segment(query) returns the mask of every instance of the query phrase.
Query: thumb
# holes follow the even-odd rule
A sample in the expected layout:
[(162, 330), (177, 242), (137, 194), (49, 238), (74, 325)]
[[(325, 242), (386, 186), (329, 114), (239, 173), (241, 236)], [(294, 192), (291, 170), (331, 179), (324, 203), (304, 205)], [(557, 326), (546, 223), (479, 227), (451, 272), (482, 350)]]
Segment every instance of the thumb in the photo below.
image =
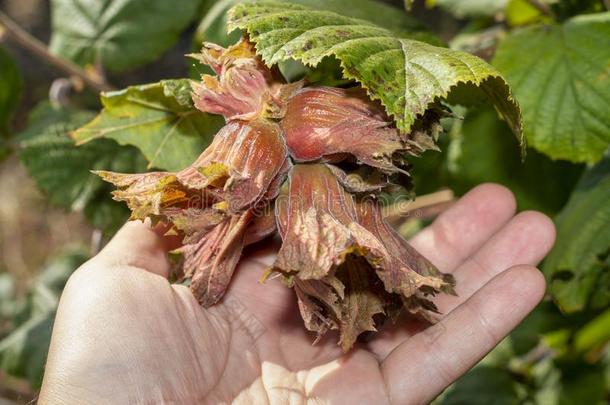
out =
[(169, 276), (170, 264), (166, 253), (180, 246), (179, 236), (163, 236), (167, 230), (167, 226), (160, 223), (153, 227), (148, 218), (144, 222), (136, 220), (127, 222), (115, 235), (93, 260), (100, 262), (107, 266), (126, 266), (137, 267), (166, 278)]

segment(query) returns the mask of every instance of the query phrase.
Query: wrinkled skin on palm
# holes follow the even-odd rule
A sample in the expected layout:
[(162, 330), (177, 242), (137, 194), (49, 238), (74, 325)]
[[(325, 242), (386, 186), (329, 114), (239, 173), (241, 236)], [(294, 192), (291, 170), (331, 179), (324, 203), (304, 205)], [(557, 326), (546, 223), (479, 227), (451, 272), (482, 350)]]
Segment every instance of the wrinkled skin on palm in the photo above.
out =
[(193, 85), (193, 102), (200, 111), (224, 115), (226, 124), (194, 163), (177, 173), (157, 172), (138, 174), (123, 174), (101, 171), (96, 173), (117, 187), (113, 198), (127, 203), (134, 219), (150, 218), (171, 224), (171, 231), (183, 235), (183, 277), (191, 280), (192, 293), (206, 307), (222, 299), (245, 246), (278, 232), (283, 240), (275, 263), (266, 275), (277, 273), (287, 286), (294, 289), (306, 328), (320, 336), (331, 330), (339, 330), (339, 344), (347, 352), (362, 332), (373, 331), (387, 317), (393, 318), (403, 310), (431, 320), (436, 309), (430, 298), (440, 292), (453, 293), (454, 279), (440, 271), (406, 242), (383, 218), (378, 195), (406, 172), (404, 157), (433, 146), (442, 109), (432, 109), (423, 116), (409, 135), (400, 133), (378, 105), (370, 101), (361, 88), (304, 87), (302, 82), (289, 84), (262, 63), (246, 39), (226, 49), (209, 43), (194, 57), (212, 68), (217, 76), (203, 75), (201, 81)]

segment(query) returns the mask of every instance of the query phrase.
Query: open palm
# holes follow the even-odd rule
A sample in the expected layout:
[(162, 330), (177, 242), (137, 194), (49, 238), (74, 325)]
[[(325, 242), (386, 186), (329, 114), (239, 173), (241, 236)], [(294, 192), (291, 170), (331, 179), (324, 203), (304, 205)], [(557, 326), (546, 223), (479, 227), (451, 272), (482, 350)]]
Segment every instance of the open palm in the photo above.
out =
[(314, 337), (303, 328), (293, 292), (275, 280), (257, 283), (263, 271), (273, 262), (273, 244), (247, 252), (222, 303), (209, 309), (202, 309), (186, 287), (167, 283), (169, 267), (165, 254), (168, 242), (141, 222), (126, 225), (100, 254), (88, 262), (71, 277), (60, 303), (39, 403), (300, 403), (372, 403), (419, 404), (432, 399), (486, 354), (532, 310), (544, 294), (544, 279), (534, 267), (554, 244), (554, 228), (548, 217), (529, 211), (515, 216), (515, 200), (509, 191), (497, 185), (482, 185), (471, 191), (410, 242), (443, 271), (456, 275), (458, 296), (440, 296), (435, 301), (444, 315), (440, 322), (432, 326), (406, 319), (357, 344), (351, 352), (343, 355), (332, 334), (312, 346)]

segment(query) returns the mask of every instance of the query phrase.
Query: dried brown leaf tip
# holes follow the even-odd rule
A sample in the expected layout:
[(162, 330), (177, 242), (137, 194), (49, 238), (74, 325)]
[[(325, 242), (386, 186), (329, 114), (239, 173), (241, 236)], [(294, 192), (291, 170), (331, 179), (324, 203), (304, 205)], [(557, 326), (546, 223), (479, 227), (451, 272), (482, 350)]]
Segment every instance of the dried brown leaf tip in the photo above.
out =
[(295, 293), (306, 328), (321, 336), (330, 330), (338, 330), (340, 347), (348, 351), (363, 332), (375, 331), (382, 320), (403, 310), (430, 319), (436, 308), (430, 298), (440, 292), (453, 293), (454, 279), (440, 272), (387, 224), (382, 216), (378, 195), (406, 174), (405, 154), (416, 154), (432, 146), (442, 113), (440, 108), (424, 115), (409, 134), (400, 133), (380, 106), (370, 101), (361, 88), (303, 87), (302, 83), (286, 84), (256, 56), (252, 45), (244, 39), (227, 49), (209, 43), (194, 57), (212, 67), (217, 76), (203, 75), (200, 83), (193, 87), (193, 100), (198, 110), (224, 115), (226, 122), (213, 141), (190, 166), (176, 173), (158, 172), (139, 174), (97, 172), (102, 178), (116, 185), (114, 198), (127, 203), (134, 219), (161, 219), (172, 224), (172, 231), (183, 235), (184, 277), (189, 278), (194, 295), (205, 307), (217, 303), (226, 291), (245, 245), (256, 242), (278, 231), (283, 241), (272, 269)]
[(409, 311), (428, 317), (428, 312), (437, 310), (428, 298), (441, 291), (451, 293), (454, 282), (450, 276), (441, 273), (388, 225), (382, 217), (379, 203), (368, 196), (358, 198), (343, 187), (336, 176), (338, 168), (319, 163), (295, 165), (276, 202), (276, 212), (278, 227), (283, 243), (274, 266), (274, 271), (282, 274), (286, 283), (296, 289), (301, 312), (307, 328), (321, 335), (331, 328), (340, 330), (340, 343), (345, 350), (351, 346), (361, 332), (374, 330), (374, 318), (379, 321), (382, 315), (394, 311), (397, 302), (404, 300)]

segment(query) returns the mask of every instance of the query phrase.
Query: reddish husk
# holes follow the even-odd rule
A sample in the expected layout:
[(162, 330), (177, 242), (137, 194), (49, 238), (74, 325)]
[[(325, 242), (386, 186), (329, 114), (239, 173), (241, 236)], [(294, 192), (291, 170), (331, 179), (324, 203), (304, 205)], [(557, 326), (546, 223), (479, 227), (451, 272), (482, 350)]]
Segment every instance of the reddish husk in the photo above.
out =
[(224, 115), (226, 124), (199, 158), (188, 167), (177, 173), (157, 172), (140, 174), (96, 173), (118, 187), (113, 198), (127, 203), (134, 219), (152, 218), (172, 223), (172, 231), (183, 235), (184, 277), (190, 279), (192, 292), (205, 307), (222, 300), (245, 245), (256, 242), (278, 231), (283, 242), (274, 265), (267, 273), (277, 273), (288, 287), (294, 288), (305, 327), (321, 336), (334, 328), (340, 332), (339, 344), (348, 351), (362, 332), (371, 331), (386, 317), (395, 317), (402, 309), (430, 320), (436, 308), (429, 298), (439, 292), (453, 293), (454, 281), (451, 276), (441, 273), (383, 220), (377, 195), (405, 170), (404, 157), (432, 146), (440, 115), (437, 110), (425, 115), (410, 134), (401, 134), (379, 105), (369, 100), (362, 88), (303, 87), (303, 82), (286, 84), (256, 56), (252, 45), (245, 39), (227, 49), (205, 43), (202, 53), (193, 56), (211, 66), (217, 76), (203, 75), (201, 81), (193, 86), (193, 102), (200, 111)]

